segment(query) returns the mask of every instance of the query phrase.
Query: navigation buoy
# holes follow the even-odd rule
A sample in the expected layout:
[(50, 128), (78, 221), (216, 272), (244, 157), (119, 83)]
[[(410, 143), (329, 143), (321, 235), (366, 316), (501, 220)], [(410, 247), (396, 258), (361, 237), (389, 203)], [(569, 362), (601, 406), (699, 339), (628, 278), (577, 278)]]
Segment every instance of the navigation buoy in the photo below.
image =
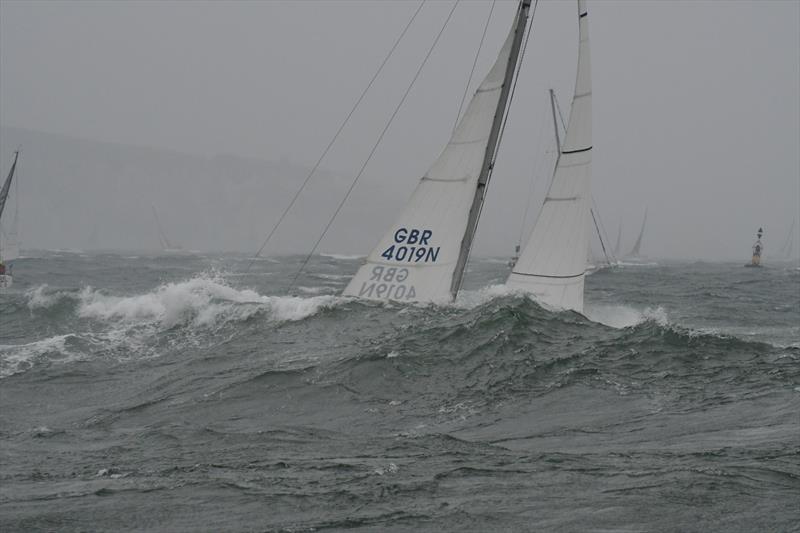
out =
[(744, 267), (761, 267), (761, 257), (764, 248), (760, 238), (764, 235), (763, 228), (759, 227), (757, 234), (757, 239), (752, 248), (752, 255), (751, 262)]

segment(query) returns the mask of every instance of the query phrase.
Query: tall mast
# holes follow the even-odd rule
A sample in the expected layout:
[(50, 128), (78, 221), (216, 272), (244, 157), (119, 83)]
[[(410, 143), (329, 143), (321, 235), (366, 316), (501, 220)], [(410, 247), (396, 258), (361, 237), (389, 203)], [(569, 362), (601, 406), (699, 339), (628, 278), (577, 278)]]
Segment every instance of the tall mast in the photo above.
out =
[(516, 68), (522, 41), (525, 32), (531, 0), (521, 0), (515, 33), (506, 68), (502, 89), (495, 113), (474, 197), (470, 208), (466, 230), (461, 245), (450, 288), (451, 298), (455, 298), (462, 284), (464, 272), (474, 238), (477, 226), (485, 196), (486, 189), (490, 180), (501, 129)]

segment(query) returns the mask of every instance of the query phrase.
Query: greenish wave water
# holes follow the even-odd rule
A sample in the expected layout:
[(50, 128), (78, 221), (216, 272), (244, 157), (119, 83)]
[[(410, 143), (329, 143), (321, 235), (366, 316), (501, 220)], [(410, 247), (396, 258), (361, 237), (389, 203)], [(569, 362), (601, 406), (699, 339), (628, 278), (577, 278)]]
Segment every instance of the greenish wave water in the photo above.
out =
[(251, 259), (230, 255), (63, 252), (34, 252), (14, 263), (15, 286), (0, 294), (0, 528), (4, 531), (741, 531), (797, 531), (800, 508), (800, 269), (789, 263), (748, 270), (737, 264), (680, 263), (633, 265), (597, 272), (587, 278), (586, 315), (549, 310), (500, 286), (508, 272), (502, 259), (474, 259), (464, 292), (452, 306), (412, 306), (363, 302), (337, 296), (361, 260), (347, 256), (318, 255), (292, 291), (287, 287), (303, 258)]

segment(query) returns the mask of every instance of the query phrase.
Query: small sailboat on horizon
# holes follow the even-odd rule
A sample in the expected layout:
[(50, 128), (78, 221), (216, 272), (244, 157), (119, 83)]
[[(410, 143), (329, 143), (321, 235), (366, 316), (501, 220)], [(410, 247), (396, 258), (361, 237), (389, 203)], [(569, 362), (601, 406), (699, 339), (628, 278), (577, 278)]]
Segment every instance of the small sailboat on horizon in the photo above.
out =
[[(10, 193), (12, 183), (18, 163), (20, 150), (14, 151), (14, 159), (8, 175), (0, 191), (0, 288), (9, 288), (13, 283), (12, 268), (12, 264), (6, 264), (6, 261), (11, 261), (19, 257), (18, 243), (16, 237), (16, 219), (13, 232), (5, 232), (2, 225), (2, 218), (5, 211), (6, 202)], [(9, 237), (14, 236), (13, 240)]]
[(159, 243), (162, 251), (168, 253), (185, 253), (185, 250), (180, 246), (169, 240), (161, 224), (158, 213), (154, 204), (151, 204), (151, 207), (158, 233)]
[(648, 209), (646, 207), (641, 227), (634, 245), (629, 253), (625, 257), (626, 260), (633, 259), (631, 260), (642, 259), (641, 251), (642, 243), (645, 230), (647, 222), (648, 213)]

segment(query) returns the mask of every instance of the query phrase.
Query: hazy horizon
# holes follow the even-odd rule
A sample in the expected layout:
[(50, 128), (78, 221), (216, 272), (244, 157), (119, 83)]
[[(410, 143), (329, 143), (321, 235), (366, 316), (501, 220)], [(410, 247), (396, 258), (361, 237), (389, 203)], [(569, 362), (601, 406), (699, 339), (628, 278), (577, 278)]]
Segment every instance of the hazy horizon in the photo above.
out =
[[(190, 249), (254, 252), (317, 158), (417, 6), (418, 2), (164, 2), (160, 3), (22, 2), (0, 2), (0, 171), (4, 176), (24, 130), (61, 158), (25, 145), (20, 171), (20, 231), (26, 248), (84, 247), (93, 223), (128, 250), (156, 239), (149, 204), (157, 205), (172, 238)], [(778, 252), (800, 207), (800, 2), (589, 2), (593, 70), (594, 130), (593, 191), (611, 242), (620, 223), (627, 249), (635, 239), (645, 208), (650, 209), (643, 253), (657, 259), (746, 260), (758, 226), (765, 229), (766, 258)], [(449, 136), (491, 3), (460, 2), (433, 55), (355, 191), (318, 251), (366, 255), (392, 221)], [(550, 171), (546, 149), (553, 144), (546, 89), (554, 86), (566, 115), (574, 81), (576, 42), (574, 2), (540, 2), (475, 246), (475, 256), (509, 256), (518, 240), (533, 173), (535, 181), (531, 212), (534, 216)], [(452, 2), (428, 2), (308, 189), (307, 193), (265, 254), (307, 252), (360, 166), (449, 11)], [(470, 87), (470, 94), (493, 60), (510, 23), (516, 2), (497, 2)], [(145, 159), (156, 153), (172, 157), (173, 174)], [(82, 148), (69, 148), (76, 139), (86, 140)], [(67, 138), (46, 140), (46, 133)]]

